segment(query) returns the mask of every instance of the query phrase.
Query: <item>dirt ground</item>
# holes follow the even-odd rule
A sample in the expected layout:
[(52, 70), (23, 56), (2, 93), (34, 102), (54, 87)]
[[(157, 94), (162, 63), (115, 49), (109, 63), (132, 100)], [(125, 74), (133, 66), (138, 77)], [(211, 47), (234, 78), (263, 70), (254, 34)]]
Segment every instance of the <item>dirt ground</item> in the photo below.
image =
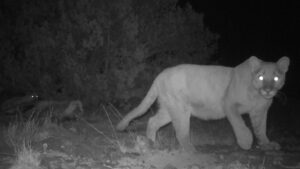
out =
[[(145, 129), (148, 116), (137, 120), (131, 127), (132, 131), (124, 132), (116, 132), (111, 124), (116, 124), (119, 119), (115, 118), (99, 117), (95, 117), (66, 122), (59, 126), (55, 124), (46, 126), (40, 127), (37, 133), (32, 140), (31, 148), (39, 153), (39, 163), (37, 168), (54, 169), (248, 169), (256, 168), (263, 169), (300, 168), (300, 148), (299, 139), (294, 136), (287, 135), (276, 140), (283, 144), (281, 151), (270, 151), (264, 152), (254, 146), (251, 150), (247, 151), (241, 149), (237, 146), (228, 121), (222, 120), (208, 122), (192, 119), (192, 141), (197, 147), (197, 153), (191, 154), (185, 153), (179, 150), (174, 131), (170, 124), (159, 131), (158, 138), (158, 144), (155, 145), (145, 138)], [(7, 168), (16, 164), (15, 160), (17, 155), (12, 148), (7, 145), (2, 132), (0, 142), (0, 168)], [(6, 130), (5, 126), (2, 126), (1, 132)], [(32, 168), (24, 165), (22, 169)], [(18, 168), (13, 166), (12, 168)]]

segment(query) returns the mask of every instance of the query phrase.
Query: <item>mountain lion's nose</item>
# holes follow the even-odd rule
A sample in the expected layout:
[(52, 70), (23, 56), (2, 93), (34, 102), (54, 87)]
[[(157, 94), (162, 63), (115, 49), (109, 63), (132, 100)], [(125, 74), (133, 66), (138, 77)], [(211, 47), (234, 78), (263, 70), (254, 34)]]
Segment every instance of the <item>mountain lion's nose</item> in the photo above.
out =
[(268, 93), (272, 92), (272, 88), (268, 87), (267, 88), (263, 88), (263, 90), (267, 93)]

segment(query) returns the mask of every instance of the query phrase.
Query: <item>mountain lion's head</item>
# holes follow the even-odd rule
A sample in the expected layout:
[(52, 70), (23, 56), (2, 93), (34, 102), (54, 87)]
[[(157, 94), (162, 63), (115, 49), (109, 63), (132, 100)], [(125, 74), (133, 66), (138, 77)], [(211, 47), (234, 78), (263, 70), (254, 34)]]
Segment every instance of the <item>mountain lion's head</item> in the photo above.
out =
[(253, 56), (249, 58), (249, 62), (252, 70), (253, 78), (253, 84), (254, 86), (264, 98), (269, 99), (273, 98), (276, 94), (279, 89), (281, 89), (284, 84), (285, 80), (285, 75), (288, 70), (289, 65), (290, 61), (288, 57), (283, 57), (279, 59), (276, 63), (274, 62), (264, 62), (256, 57), (254, 56)]

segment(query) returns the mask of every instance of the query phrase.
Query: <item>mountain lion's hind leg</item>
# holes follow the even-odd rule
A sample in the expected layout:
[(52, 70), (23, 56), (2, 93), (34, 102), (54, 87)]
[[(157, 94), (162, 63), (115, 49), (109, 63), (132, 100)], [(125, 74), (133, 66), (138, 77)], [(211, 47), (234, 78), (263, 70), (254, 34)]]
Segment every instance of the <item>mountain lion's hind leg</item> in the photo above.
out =
[(184, 151), (189, 152), (196, 152), (196, 150), (194, 146), (192, 144), (190, 140), (190, 122), (191, 112), (187, 111), (179, 104), (171, 110), (174, 111), (170, 113), (172, 121), (172, 123), (175, 129), (176, 135), (177, 140), (178, 140), (181, 147)]
[(156, 134), (159, 129), (160, 128), (167, 124), (167, 123), (171, 122), (171, 119), (168, 112), (165, 108), (161, 107), (158, 111), (157, 114), (151, 117), (148, 122), (146, 136), (155, 143), (156, 139)]

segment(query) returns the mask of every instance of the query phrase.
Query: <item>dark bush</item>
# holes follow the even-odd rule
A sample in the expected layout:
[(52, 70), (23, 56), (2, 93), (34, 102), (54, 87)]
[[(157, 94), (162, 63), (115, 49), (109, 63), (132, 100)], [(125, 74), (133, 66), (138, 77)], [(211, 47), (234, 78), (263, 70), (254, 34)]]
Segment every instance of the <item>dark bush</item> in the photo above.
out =
[(184, 8), (177, 6), (177, 0), (101, 0), (48, 0), (44, 1), (34, 0), (14, 1), (19, 5), (12, 5), (11, 0), (5, 0), (2, 5), (7, 9), (12, 9), (0, 13), (0, 18), (5, 26), (1, 27), (0, 36), (1, 45), (0, 49), (1, 69), (1, 88), (17, 90), (36, 90), (43, 98), (62, 99), (80, 99), (87, 105), (93, 106), (109, 102), (118, 103), (119, 106), (125, 106), (130, 101), (144, 96), (155, 75), (165, 67), (181, 63), (206, 63), (211, 56), (216, 52), (218, 35), (210, 32), (203, 22), (203, 14), (198, 14), (188, 5)]

